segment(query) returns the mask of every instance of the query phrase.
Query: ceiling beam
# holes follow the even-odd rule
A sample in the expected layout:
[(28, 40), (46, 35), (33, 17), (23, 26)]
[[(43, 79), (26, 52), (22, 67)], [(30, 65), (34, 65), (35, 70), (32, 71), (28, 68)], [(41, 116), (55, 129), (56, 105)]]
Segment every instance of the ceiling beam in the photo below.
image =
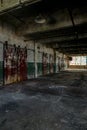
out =
[(69, 7), (68, 9), (68, 13), (69, 11), (70, 18), (72, 22), (73, 27), (76, 37), (77, 40), (78, 38), (78, 33), (76, 29), (76, 27), (72, 13), (72, 11)]
[(61, 51), (57, 50), (61, 53), (68, 54), (70, 55), (75, 54), (77, 55), (78, 54), (82, 55), (85, 54), (87, 55), (87, 51)]
[(59, 47), (61, 48), (57, 48), (58, 50), (71, 51), (73, 50), (76, 51), (80, 50), (85, 51), (87, 50), (87, 48), (63, 48)]
[[(0, 15), (6, 14), (8, 12), (14, 11), (18, 9), (20, 9), (25, 6), (29, 6), (38, 2), (43, 1), (41, 0), (10, 0), (10, 2), (7, 0), (2, 2), (4, 3), (2, 4), (1, 2), (0, 5)], [(2, 7), (2, 5), (3, 5), (3, 6)]]
[(51, 45), (55, 47), (56, 48), (57, 47), (61, 47), (59, 46), (63, 47), (61, 46), (66, 47), (72, 46), (70, 47), (76, 46), (80, 46), (81, 44), (81, 46), (85, 45), (83, 46), (87, 45), (87, 38), (80, 38), (77, 40), (78, 39), (74, 39), (74, 37), (69, 37), (69, 39), (67, 38), (63, 38), (62, 36), (62, 39), (56, 38), (54, 38), (46, 40), (40, 41), (40, 43)]
[(83, 44), (78, 44), (80, 43), (76, 44), (53, 44), (53, 48), (61, 48), (59, 47), (64, 48), (79, 48), (77, 47), (86, 48), (87, 47), (87, 43)]
[(19, 21), (24, 24), (25, 24), (24, 20), (22, 20), (16, 16), (11, 13), (12, 14), (8, 13), (6, 14), (9, 15), (13, 18)]

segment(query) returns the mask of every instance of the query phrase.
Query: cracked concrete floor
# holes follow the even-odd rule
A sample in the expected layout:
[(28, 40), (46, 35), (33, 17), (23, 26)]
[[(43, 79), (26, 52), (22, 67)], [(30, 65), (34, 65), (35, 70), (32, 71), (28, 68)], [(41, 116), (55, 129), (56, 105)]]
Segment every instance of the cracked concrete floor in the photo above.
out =
[(87, 130), (87, 72), (69, 72), (65, 71), (67, 72), (61, 72), (57, 74), (47, 75), (49, 76), (43, 76), (36, 79), (33, 79), (16, 84), (8, 85), (4, 87), (1, 87), (0, 94), (0, 130)]

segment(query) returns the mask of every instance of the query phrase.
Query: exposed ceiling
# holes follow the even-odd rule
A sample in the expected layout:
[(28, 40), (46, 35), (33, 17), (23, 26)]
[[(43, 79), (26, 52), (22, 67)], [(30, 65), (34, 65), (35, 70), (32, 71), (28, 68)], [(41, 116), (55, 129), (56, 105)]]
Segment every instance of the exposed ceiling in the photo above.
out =
[[(50, 46), (57, 50), (66, 54), (87, 54), (87, 7), (87, 3), (83, 1), (76, 4), (76, 1), (72, 0), (70, 2), (62, 0), (59, 0), (59, 4), (56, 0), (43, 0), (39, 1), (30, 5), (21, 5), (21, 8), (16, 9), (14, 10), (10, 10), (1, 14), (0, 19), (14, 25), (16, 28), (17, 26), (17, 32), (19, 35), (23, 35), (25, 37), (25, 41), (32, 40), (34, 40), (43, 44), (45, 44), (48, 46)], [(43, 15), (47, 22), (42, 24), (35, 23), (35, 18), (39, 15)]]

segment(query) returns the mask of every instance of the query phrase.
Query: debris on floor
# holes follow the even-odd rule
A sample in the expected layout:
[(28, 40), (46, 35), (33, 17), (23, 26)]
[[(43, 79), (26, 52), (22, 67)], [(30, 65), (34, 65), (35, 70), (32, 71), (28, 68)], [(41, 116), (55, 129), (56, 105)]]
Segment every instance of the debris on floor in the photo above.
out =
[(61, 72), (57, 74), (48, 75), (46, 76), (40, 77), (36, 79), (32, 79), (21, 83), (8, 85), (9, 86), (4, 86), (0, 91), (0, 130), (87, 130), (87, 74), (85, 71), (84, 73), (80, 72), (69, 72), (65, 71), (67, 72)]

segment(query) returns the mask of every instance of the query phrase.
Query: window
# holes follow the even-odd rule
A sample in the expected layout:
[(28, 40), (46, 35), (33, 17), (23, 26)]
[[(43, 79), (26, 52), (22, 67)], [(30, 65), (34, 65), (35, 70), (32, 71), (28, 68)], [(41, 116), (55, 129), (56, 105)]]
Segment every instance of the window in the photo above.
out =
[(72, 59), (72, 61), (70, 61), (70, 65), (86, 65), (86, 56), (73, 56)]

